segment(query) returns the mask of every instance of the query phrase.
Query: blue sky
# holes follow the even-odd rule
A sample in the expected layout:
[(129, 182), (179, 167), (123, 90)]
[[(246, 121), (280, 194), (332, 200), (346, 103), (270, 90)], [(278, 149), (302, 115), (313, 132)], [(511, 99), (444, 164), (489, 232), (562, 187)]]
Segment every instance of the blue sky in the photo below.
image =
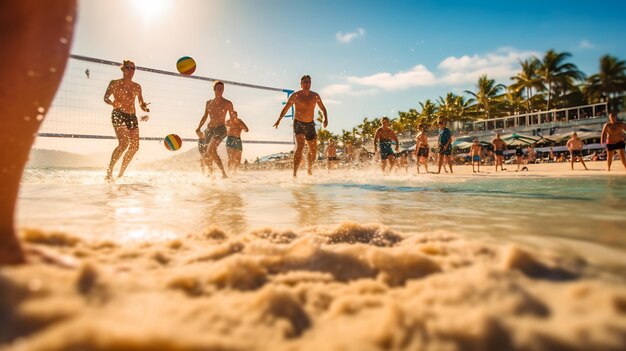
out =
[[(518, 69), (518, 61), (531, 55), (540, 55), (549, 49), (571, 52), (572, 60), (586, 74), (595, 74), (600, 56), (608, 53), (625, 60), (626, 4), (620, 1), (474, 1), (383, 1), (321, 0), (311, 1), (257, 0), (81, 0), (72, 53), (117, 61), (131, 57), (138, 65), (174, 71), (176, 59), (186, 55), (194, 57), (199, 66), (195, 74), (262, 85), (298, 89), (300, 76), (306, 73), (313, 77), (313, 90), (320, 93), (329, 110), (330, 130), (334, 132), (353, 127), (365, 117), (397, 116), (397, 112), (418, 107), (418, 102), (436, 98), (450, 91), (460, 93), (473, 87), (479, 75), (485, 73), (505, 85)], [(265, 113), (270, 126), (282, 108), (278, 103), (276, 109)], [(233, 101), (237, 108), (237, 96), (230, 96)]]

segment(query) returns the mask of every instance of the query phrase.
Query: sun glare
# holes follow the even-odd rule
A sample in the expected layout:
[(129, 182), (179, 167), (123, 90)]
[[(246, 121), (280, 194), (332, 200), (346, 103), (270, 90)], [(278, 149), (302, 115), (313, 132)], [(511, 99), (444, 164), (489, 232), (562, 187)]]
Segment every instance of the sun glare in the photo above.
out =
[(133, 0), (134, 10), (148, 23), (156, 19), (161, 18), (166, 11), (171, 7), (172, 0)]

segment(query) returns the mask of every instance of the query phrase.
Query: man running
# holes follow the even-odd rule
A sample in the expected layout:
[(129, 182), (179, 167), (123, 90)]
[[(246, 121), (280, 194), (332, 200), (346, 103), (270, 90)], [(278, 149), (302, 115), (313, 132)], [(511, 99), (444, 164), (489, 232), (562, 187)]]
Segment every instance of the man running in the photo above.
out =
[(389, 172), (390, 174), (395, 163), (395, 154), (392, 147), (392, 143), (394, 140), (396, 145), (395, 149), (397, 153), (399, 150), (399, 142), (397, 136), (395, 132), (389, 128), (390, 122), (389, 117), (383, 117), (381, 121), (382, 126), (378, 128), (375, 134), (374, 141), (375, 153), (378, 147), (380, 147), (381, 166), (382, 168), (383, 174), (385, 174), (386, 164), (389, 159)]
[[(231, 119), (235, 113), (232, 102), (223, 97), (224, 89), (224, 83), (220, 81), (216, 81), (213, 86), (214, 94), (215, 98), (206, 102), (205, 111), (202, 117), (196, 132), (199, 138), (205, 138), (208, 145), (207, 149), (209, 169), (210, 172), (214, 161), (222, 172), (223, 178), (228, 178), (221, 160), (216, 150), (227, 134), (226, 124), (225, 121), (227, 111)], [(201, 129), (207, 119), (209, 116), (209, 120), (206, 131), (203, 133)]]
[(450, 129), (446, 127), (446, 120), (442, 120), (438, 122), (439, 127), (438, 150), (438, 169), (437, 174), (439, 174), (443, 165), (445, 160), (449, 167), (451, 173), (453, 173), (452, 166), (451, 156), (451, 152), (452, 134)]
[(317, 134), (315, 129), (314, 114), (316, 104), (324, 114), (323, 127), (326, 128), (328, 124), (328, 120), (327, 111), (319, 95), (311, 90), (311, 77), (308, 75), (303, 75), (300, 82), (302, 88), (290, 96), (278, 119), (273, 126), (277, 129), (286, 112), (293, 106), (295, 107), (295, 113), (293, 125), (294, 133), (296, 140), (296, 149), (294, 154), (293, 173), (293, 177), (296, 177), (298, 168), (302, 159), (302, 152), (304, 147), (305, 141), (308, 146), (308, 174), (312, 176), (312, 169), (313, 163), (316, 157), (317, 147)]
[[(114, 107), (111, 117), (113, 127), (118, 141), (118, 145), (113, 151), (105, 179), (111, 182), (113, 169), (116, 163), (124, 153), (124, 157), (118, 174), (118, 178), (122, 177), (127, 167), (139, 148), (139, 133), (138, 122), (135, 110), (135, 99), (138, 99), (141, 109), (146, 112), (149, 112), (148, 105), (143, 99), (141, 85), (132, 81), (136, 68), (134, 62), (128, 60), (124, 60), (120, 68), (123, 73), (123, 78), (111, 81), (108, 86), (104, 96), (104, 102)], [(141, 121), (148, 121), (148, 116), (141, 117)], [(109, 99), (112, 95), (114, 100)]]
[(607, 170), (610, 171), (614, 153), (616, 150), (625, 169), (626, 168), (625, 145), (624, 133), (626, 132), (626, 124), (617, 119), (616, 113), (612, 112), (609, 115), (609, 122), (604, 125), (601, 136), (601, 143), (606, 144), (607, 154)]
[(583, 142), (581, 139), (579, 139), (575, 131), (572, 136), (568, 141), (566, 145), (570, 152), (571, 166), (572, 171), (574, 168), (574, 161), (578, 158), (586, 170), (588, 170), (584, 162), (582, 154)]
[(249, 129), (243, 120), (239, 119), (236, 111), (226, 123), (227, 131), (226, 147), (228, 155), (228, 167), (232, 174), (235, 174), (241, 163), (242, 148), (241, 133), (242, 131), (249, 132)]
[(515, 154), (517, 166), (517, 171), (521, 170), (520, 169), (520, 166), (523, 162), (524, 154), (525, 156), (523, 149), (521, 145), (518, 145), (515, 150)]
[(499, 133), (497, 133), (495, 138), (492, 142), (493, 147), (495, 155), (495, 170), (496, 172), (499, 164), (502, 172), (504, 170), (503, 165), (503, 161), (504, 149), (505, 151), (507, 146), (506, 143), (501, 138)]

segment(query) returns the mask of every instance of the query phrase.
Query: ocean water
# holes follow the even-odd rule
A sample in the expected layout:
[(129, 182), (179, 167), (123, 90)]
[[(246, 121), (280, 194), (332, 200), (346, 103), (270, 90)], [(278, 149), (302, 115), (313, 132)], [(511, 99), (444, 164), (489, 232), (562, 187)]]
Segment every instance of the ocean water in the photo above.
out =
[(304, 174), (294, 181), (288, 171), (241, 172), (231, 179), (211, 178), (196, 172), (131, 172), (114, 184), (104, 183), (102, 171), (86, 170), (28, 169), (25, 174), (19, 199), (18, 226), (63, 231), (82, 237), (118, 241), (171, 239), (215, 225), (233, 235), (260, 228), (289, 229), (311, 226), (334, 225), (347, 221), (359, 223), (377, 223), (405, 233), (422, 233), (445, 231), (472, 237), (484, 237), (496, 240), (518, 240), (551, 241), (562, 239), (596, 244), (612, 248), (626, 249), (626, 219), (623, 207), (626, 202), (626, 178), (601, 176), (558, 178), (532, 175), (523, 177), (490, 176), (382, 175), (376, 170), (317, 171), (311, 178)]

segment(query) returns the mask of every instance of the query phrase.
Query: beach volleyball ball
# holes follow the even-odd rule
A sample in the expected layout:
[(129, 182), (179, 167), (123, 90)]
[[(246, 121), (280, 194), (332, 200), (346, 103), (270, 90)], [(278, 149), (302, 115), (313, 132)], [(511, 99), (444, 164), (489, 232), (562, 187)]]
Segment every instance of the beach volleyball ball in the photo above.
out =
[(182, 140), (178, 135), (174, 134), (168, 134), (164, 139), (164, 144), (167, 149), (171, 151), (175, 151), (179, 149), (182, 145)]
[(180, 74), (186, 75), (190, 75), (195, 72), (196, 67), (196, 63), (194, 59), (190, 57), (186, 56), (184, 56), (179, 59), (176, 64), (177, 69)]

